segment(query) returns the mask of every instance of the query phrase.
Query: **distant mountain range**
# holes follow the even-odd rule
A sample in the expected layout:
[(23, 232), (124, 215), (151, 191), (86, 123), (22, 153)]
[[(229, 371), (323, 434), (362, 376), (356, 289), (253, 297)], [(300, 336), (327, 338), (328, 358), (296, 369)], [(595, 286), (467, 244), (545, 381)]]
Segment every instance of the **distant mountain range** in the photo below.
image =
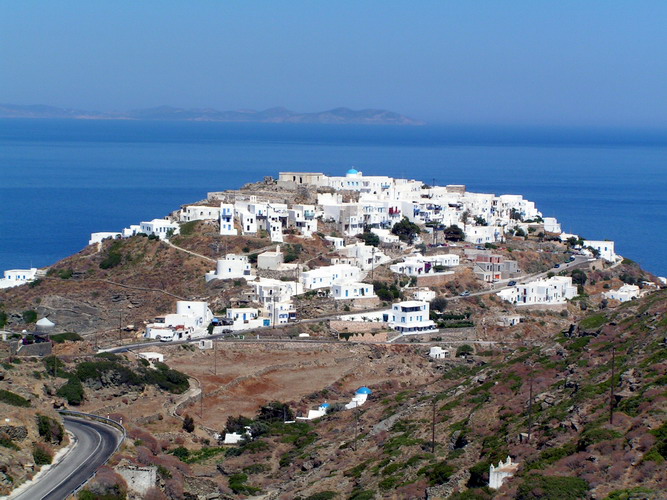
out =
[(279, 123), (341, 124), (388, 125), (421, 125), (425, 123), (391, 111), (377, 109), (353, 110), (341, 107), (326, 111), (310, 113), (298, 113), (282, 107), (271, 108), (263, 111), (248, 110), (220, 111), (209, 108), (199, 108), (189, 109), (166, 106), (135, 110), (124, 113), (112, 113), (94, 112), (41, 105), (22, 105), (0, 104), (0, 118), (66, 119), (129, 120), (184, 121)]

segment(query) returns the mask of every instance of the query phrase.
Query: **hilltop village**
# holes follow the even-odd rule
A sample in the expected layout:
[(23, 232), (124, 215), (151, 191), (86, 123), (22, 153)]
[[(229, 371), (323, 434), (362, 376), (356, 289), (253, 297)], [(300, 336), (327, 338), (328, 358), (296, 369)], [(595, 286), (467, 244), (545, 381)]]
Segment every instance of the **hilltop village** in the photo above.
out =
[[(0, 492), (5, 493), (32, 476), (39, 466), (34, 450), (52, 454), (67, 447), (67, 439), (45, 438), (33, 420), (47, 418), (56, 427), (58, 410), (66, 407), (122, 421), (129, 435), (106, 469), (86, 487), (90, 494), (112, 498), (237, 498), (261, 495), (265, 498), (540, 498), (534, 491), (574, 491), (574, 498), (599, 498), (646, 483), (649, 493), (667, 486), (654, 472), (664, 450), (664, 351), (664, 282), (615, 252), (614, 242), (564, 233), (557, 219), (543, 214), (523, 196), (471, 193), (462, 185), (434, 186), (415, 180), (368, 175), (352, 168), (342, 176), (287, 171), (235, 190), (208, 193), (206, 200), (182, 206), (164, 218), (146, 221), (118, 231), (93, 233), (86, 248), (46, 269), (10, 270), (0, 282), (2, 379), (11, 383), (1, 400), (8, 421), (0, 430)], [(606, 425), (609, 371), (623, 374), (612, 391), (621, 416)], [(635, 436), (620, 460), (623, 434)], [(614, 471), (612, 457), (626, 464), (628, 472)], [(608, 363), (615, 352), (625, 352), (615, 368)]]

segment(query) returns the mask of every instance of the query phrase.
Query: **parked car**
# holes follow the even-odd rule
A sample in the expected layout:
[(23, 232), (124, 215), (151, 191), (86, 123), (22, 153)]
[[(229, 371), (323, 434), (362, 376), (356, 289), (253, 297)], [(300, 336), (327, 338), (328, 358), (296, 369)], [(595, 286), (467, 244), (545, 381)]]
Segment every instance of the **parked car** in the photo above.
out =
[(465, 297), (469, 296), (470, 295), (470, 291), (466, 290), (462, 292), (461, 291), (460, 296)]
[(559, 268), (560, 266), (560, 264), (557, 264), (553, 267), (555, 268)]
[(518, 283), (515, 281), (509, 281), (508, 284), (508, 286), (514, 286)]

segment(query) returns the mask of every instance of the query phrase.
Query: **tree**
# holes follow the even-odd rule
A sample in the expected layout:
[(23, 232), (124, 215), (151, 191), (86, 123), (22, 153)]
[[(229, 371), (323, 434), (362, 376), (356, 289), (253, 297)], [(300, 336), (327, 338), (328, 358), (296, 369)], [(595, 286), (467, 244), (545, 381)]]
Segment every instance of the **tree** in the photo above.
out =
[(456, 355), (457, 357), (466, 356), (473, 353), (474, 351), (473, 347), (468, 344), (462, 344), (457, 348)]
[(445, 297), (441, 296), (438, 296), (431, 301), (430, 306), (431, 310), (442, 312), (446, 311), (447, 303), (448, 303)]
[(526, 235), (525, 231), (521, 228), (517, 228), (515, 231), (514, 235), (520, 237), (525, 237)]
[(571, 275), (573, 284), (580, 285), (584, 286), (587, 280), (587, 276), (584, 271), (583, 271), (579, 269), (576, 269), (572, 271)]
[(258, 412), (257, 419), (258, 421), (271, 422), (280, 422), (294, 420), (294, 414), (287, 404), (278, 401), (274, 401), (266, 405), (262, 406)]
[(465, 234), (463, 230), (459, 226), (455, 225), (451, 225), (444, 229), (445, 239), (451, 241), (463, 241), (465, 238)]
[(482, 216), (478, 215), (474, 217), (474, 220), (477, 225), (484, 226), (488, 226), (488, 223)]
[(403, 217), (403, 219), (399, 222), (394, 225), (391, 231), (394, 234), (398, 236), (400, 240), (411, 244), (414, 240), (417, 235), (421, 232), (420, 228), (415, 224), (409, 221), (408, 217)]
[(191, 433), (193, 432), (195, 428), (194, 423), (194, 419), (190, 416), (187, 414), (185, 414), (182, 428), (186, 431), (186, 432)]
[(363, 241), (367, 245), (377, 247), (379, 246), (380, 242), (379, 236), (373, 232), (367, 229), (365, 229), (363, 233), (355, 235), (356, 237)]

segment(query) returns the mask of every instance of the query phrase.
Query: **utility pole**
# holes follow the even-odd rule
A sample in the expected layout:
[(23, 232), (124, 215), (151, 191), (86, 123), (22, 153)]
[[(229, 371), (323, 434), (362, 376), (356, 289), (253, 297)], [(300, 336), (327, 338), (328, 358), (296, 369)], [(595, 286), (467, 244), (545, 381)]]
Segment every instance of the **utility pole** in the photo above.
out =
[(200, 397), (200, 418), (202, 421), (203, 424), (203, 407), (204, 393), (204, 389), (202, 384), (201, 388)]
[(119, 310), (119, 326), (118, 328), (119, 340), (122, 344), (122, 310)]
[(358, 448), (358, 444), (359, 426), (359, 413), (360, 411), (358, 406), (356, 406), (355, 411), (355, 418), (356, 422), (355, 429), (354, 450), (356, 452)]
[(216, 340), (213, 340), (214, 354), (214, 375), (218, 376), (217, 375), (217, 345), (215, 341)]
[(615, 347), (613, 347), (612, 350), (611, 374), (610, 385), (609, 408), (609, 423), (613, 424), (614, 397), (614, 388), (615, 366)]
[(532, 431), (532, 421), (533, 399), (533, 373), (531, 369), (529, 384), (529, 397), (528, 420), (528, 436), (527, 441), (530, 442)]
[(371, 281), (373, 281), (374, 273), (374, 264), (375, 246), (373, 246), (372, 249), (371, 273)]
[(431, 443), (432, 453), (435, 453), (435, 427), (436, 407), (436, 403), (437, 399), (434, 395), (432, 402), (432, 423), (431, 427), (432, 433), (432, 441)]

